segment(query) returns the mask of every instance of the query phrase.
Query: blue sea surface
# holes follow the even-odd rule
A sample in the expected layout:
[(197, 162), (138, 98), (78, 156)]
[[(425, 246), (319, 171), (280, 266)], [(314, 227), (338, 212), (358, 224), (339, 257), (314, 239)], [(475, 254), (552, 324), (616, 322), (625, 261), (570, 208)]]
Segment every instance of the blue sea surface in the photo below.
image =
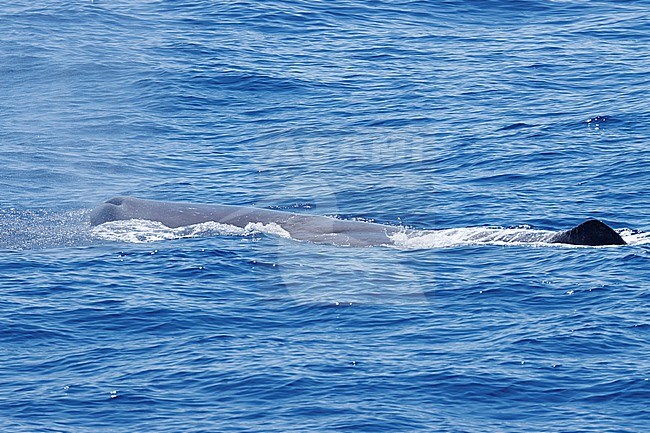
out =
[[(359, 0), (323, 1), (92, 1), (30, 2), (19, 0), (0, 7), (0, 385), (0, 431), (15, 432), (646, 432), (650, 421), (650, 4), (645, 1), (582, 0), (478, 1)], [(175, 231), (141, 222), (109, 229), (90, 228), (88, 211), (116, 194), (157, 200), (245, 205), (427, 229), (564, 230), (592, 217), (616, 227), (630, 245), (598, 248), (495, 243), (419, 244), (409, 248), (355, 248), (302, 242), (262, 231)]]

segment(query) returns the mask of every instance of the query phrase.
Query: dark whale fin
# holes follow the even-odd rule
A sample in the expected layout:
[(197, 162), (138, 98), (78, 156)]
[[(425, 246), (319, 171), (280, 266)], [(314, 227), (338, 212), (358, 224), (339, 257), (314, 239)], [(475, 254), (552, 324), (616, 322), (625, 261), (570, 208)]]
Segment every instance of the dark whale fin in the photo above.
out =
[(617, 232), (604, 223), (595, 219), (591, 219), (569, 230), (561, 232), (555, 235), (550, 239), (549, 243), (560, 243), (578, 245), (598, 246), (605, 245), (625, 245), (626, 243)]

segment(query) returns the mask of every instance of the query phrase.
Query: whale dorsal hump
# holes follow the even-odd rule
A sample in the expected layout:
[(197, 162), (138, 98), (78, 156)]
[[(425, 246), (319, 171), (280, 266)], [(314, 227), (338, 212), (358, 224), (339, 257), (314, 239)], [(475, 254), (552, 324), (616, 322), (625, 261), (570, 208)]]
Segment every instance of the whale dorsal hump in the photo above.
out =
[(603, 245), (625, 245), (626, 243), (619, 234), (606, 224), (596, 219), (591, 219), (569, 230), (558, 233), (551, 238), (550, 243), (560, 243), (578, 245), (598, 246)]

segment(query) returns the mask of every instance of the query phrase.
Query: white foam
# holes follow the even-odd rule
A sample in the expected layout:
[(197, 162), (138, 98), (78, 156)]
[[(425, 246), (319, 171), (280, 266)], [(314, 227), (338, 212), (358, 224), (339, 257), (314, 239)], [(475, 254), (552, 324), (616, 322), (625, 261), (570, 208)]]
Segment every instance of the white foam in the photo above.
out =
[(486, 244), (495, 245), (546, 245), (545, 240), (555, 232), (525, 228), (474, 227), (428, 231), (416, 231), (400, 232), (389, 236), (395, 247), (402, 249), (424, 249)]
[(250, 232), (258, 232), (277, 236), (289, 239), (293, 239), (292, 238), (291, 234), (279, 225), (275, 223), (264, 224), (260, 223), (248, 223), (243, 230)]
[(639, 232), (632, 230), (628, 229), (624, 229), (619, 231), (619, 233), (625, 242), (630, 245), (645, 245), (650, 244), (650, 232)]
[(174, 239), (189, 238), (213, 234), (216, 235), (225, 235), (244, 236), (250, 234), (250, 230), (244, 229), (231, 225), (212, 222), (207, 222), (189, 226), (176, 228), (165, 227), (162, 223), (146, 220), (132, 219), (108, 222), (92, 228), (91, 234), (100, 239), (111, 241), (133, 243), (143, 243)]
[(169, 228), (159, 222), (136, 219), (107, 222), (92, 228), (91, 233), (94, 237), (109, 241), (133, 243), (145, 243), (166, 240), (215, 235), (236, 236), (248, 236), (252, 234), (261, 233), (291, 239), (291, 234), (275, 223), (264, 224), (260, 223), (249, 223), (243, 228), (232, 225), (214, 222), (208, 222), (177, 228)]

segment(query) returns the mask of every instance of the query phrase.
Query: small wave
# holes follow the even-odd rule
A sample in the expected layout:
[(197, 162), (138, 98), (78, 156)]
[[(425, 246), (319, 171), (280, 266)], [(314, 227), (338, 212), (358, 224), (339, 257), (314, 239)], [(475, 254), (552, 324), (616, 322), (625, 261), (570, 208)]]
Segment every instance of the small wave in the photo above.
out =
[(593, 117), (586, 120), (585, 122), (589, 125), (597, 125), (605, 123), (610, 123), (614, 121), (615, 120), (611, 117), (613, 116), (603, 115), (598, 115)]
[(250, 223), (246, 225), (244, 230), (250, 232), (258, 232), (277, 236), (290, 239), (292, 238), (291, 234), (279, 225), (275, 223), (264, 224), (260, 223)]
[(630, 245), (646, 245), (650, 244), (650, 232), (645, 232), (637, 231), (629, 229), (624, 229), (619, 231), (618, 231), (621, 236), (626, 243)]
[(275, 223), (268, 224), (250, 223), (243, 228), (232, 225), (214, 222), (208, 222), (177, 228), (170, 228), (159, 222), (135, 219), (108, 222), (92, 228), (91, 232), (92, 236), (98, 239), (115, 242), (136, 243), (146, 243), (167, 240), (211, 236), (239, 236), (243, 237), (261, 233), (287, 238), (291, 238), (290, 234)]
[[(447, 229), (430, 231), (399, 232), (389, 237), (394, 243), (394, 247), (402, 249), (427, 249), (486, 244), (491, 245), (551, 245), (544, 241), (555, 232), (525, 228), (474, 227)], [(552, 244), (555, 246), (560, 244)]]
[(170, 228), (159, 222), (135, 219), (125, 220), (108, 222), (92, 228), (91, 233), (94, 237), (103, 240), (116, 242), (135, 243), (144, 243), (186, 238), (190, 238), (209, 235), (225, 235), (244, 236), (250, 233), (245, 230), (231, 225), (212, 222), (208, 222), (184, 227), (174, 228)]

